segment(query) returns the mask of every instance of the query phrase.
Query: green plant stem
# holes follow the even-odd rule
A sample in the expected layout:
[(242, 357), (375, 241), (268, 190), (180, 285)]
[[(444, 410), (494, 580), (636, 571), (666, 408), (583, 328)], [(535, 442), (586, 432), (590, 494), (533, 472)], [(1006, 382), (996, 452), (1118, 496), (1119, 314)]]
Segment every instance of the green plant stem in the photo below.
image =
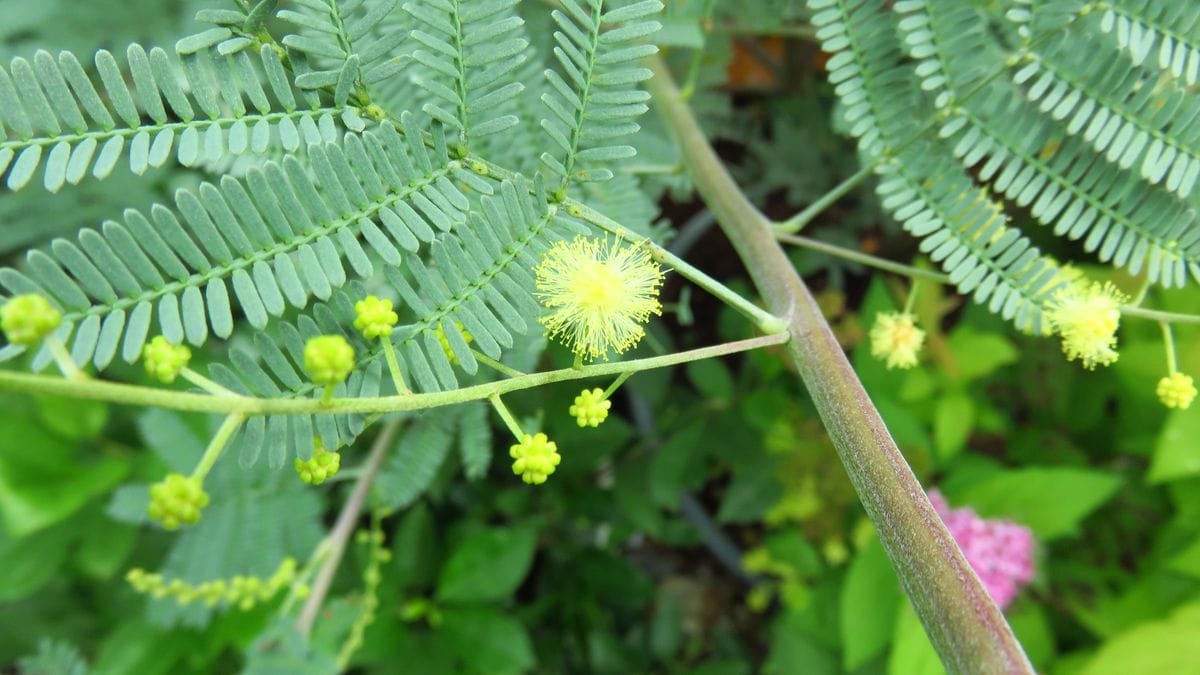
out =
[(910, 288), (906, 300), (903, 311), (904, 314), (911, 314), (917, 297), (918, 289), (918, 283), (914, 279), (910, 285), (910, 286)]
[[(797, 235), (783, 234), (775, 234), (777, 240), (792, 244), (863, 264), (867, 266), (904, 276), (917, 280), (927, 280), (946, 285), (952, 285), (949, 275), (896, 262), (829, 243)], [(1200, 324), (1200, 315), (1161, 311), (1141, 307), (1135, 304), (1121, 306), (1122, 314), (1128, 317), (1170, 323)]]
[(1187, 314), (1154, 310), (1130, 305), (1126, 305), (1121, 307), (1122, 314), (1129, 317), (1152, 320), (1160, 322), (1171, 323), (1200, 324), (1200, 315)]
[(224, 420), (211, 440), (199, 462), (192, 473), (192, 477), (204, 480), (223, 452), (229, 441), (245, 419), (245, 415), (238, 413), (231, 413)]
[(710, 146), (692, 113), (682, 101), (663, 61), (653, 56), (648, 62), (654, 74), (648, 85), (657, 108), (677, 137), (700, 194), (711, 209), (773, 311), (787, 318), (792, 336), (788, 349), (859, 497), (877, 531), (904, 588), (942, 660), (950, 672), (973, 673), (1013, 672), (1033, 673), (1033, 669), (1005, 619), (975, 575), (891, 437), (812, 296), (775, 239), (772, 223), (747, 200)]
[(800, 212), (784, 221), (772, 225), (777, 232), (787, 234), (793, 234), (800, 231), (834, 203), (863, 182), (873, 174), (879, 162), (872, 162), (862, 167), (858, 172), (847, 178), (827, 192)]
[(380, 341), (383, 347), (386, 362), (395, 388), (398, 394), (402, 395), (411, 393), (405, 382), (394, 350), (394, 346), (389, 336), (380, 336)]
[[(765, 333), (777, 333), (785, 330), (787, 324), (784, 320), (765, 311), (711, 277), (659, 245), (630, 231), (619, 223), (587, 205), (568, 197), (561, 202), (567, 213), (615, 235), (628, 242), (647, 248), (655, 260), (668, 266), (685, 278), (709, 292), (720, 300), (749, 318)], [(518, 174), (479, 156), (469, 155), (467, 159), (469, 166), (481, 168), (483, 174), (501, 180), (516, 178)]]
[(361, 473), (340, 513), (332, 531), (318, 547), (313, 557), (323, 556), (323, 561), (315, 579), (311, 590), (297, 619), (297, 629), (306, 640), (310, 635), (318, 613), (329, 591), (335, 574), (343, 557), (347, 543), (365, 503), (371, 485), (377, 474), (399, 428), (400, 421), (390, 421), (382, 427), (372, 446)]
[(217, 383), (195, 371), (185, 366), (180, 372), (180, 376), (197, 387), (213, 395), (221, 396), (238, 397), (240, 395)]
[(634, 374), (634, 371), (626, 371), (628, 372), (621, 373), (614, 381), (604, 392), (602, 398), (606, 400), (627, 380)]
[(476, 350), (472, 349), (472, 353), (477, 361), (509, 377), (521, 377), (527, 375), (523, 372), (511, 367)]
[(703, 288), (716, 297), (754, 322), (761, 331), (767, 334), (783, 332), (787, 327), (787, 321), (764, 310), (666, 249), (645, 238), (637, 235), (615, 221), (587, 205), (569, 199), (565, 202), (569, 213), (613, 234), (632, 244), (645, 247), (654, 259), (679, 273), (688, 280)]
[(44, 341), (47, 348), (57, 365), (64, 378), (77, 381), (87, 379), (87, 377), (75, 362), (63, 343), (57, 338), (52, 335), (46, 337)]
[(488, 399), (509, 430), (519, 443), (525, 435), (519, 424), (511, 412), (503, 402), (498, 394), (492, 394)]
[(787, 234), (777, 234), (776, 238), (780, 241), (810, 249), (855, 262), (871, 267), (915, 279), (924, 279), (947, 285), (951, 283), (948, 275), (934, 271), (915, 267), (833, 244), (797, 235)]
[(247, 416), (273, 414), (321, 414), (384, 413), (417, 410), (484, 399), (495, 393), (502, 394), (548, 384), (671, 366), (696, 360), (732, 354), (787, 342), (790, 336), (784, 332), (660, 356), (624, 361), (587, 365), (578, 370), (570, 368), (525, 375), (477, 385), (439, 392), (377, 397), (335, 399), (327, 405), (313, 398), (264, 398), (245, 396), (227, 397), (98, 380), (70, 381), (60, 377), (0, 370), (0, 391), (57, 395), (70, 398), (197, 412), (228, 413), (238, 412)]
[(333, 403), (336, 384), (334, 383), (327, 383), (325, 386), (320, 400), (322, 407), (328, 407)]
[(1174, 374), (1177, 370), (1177, 359), (1172, 330), (1170, 324), (1166, 322), (1160, 322), (1160, 326), (1162, 331), (1167, 361), (1167, 371), (1169, 375)]

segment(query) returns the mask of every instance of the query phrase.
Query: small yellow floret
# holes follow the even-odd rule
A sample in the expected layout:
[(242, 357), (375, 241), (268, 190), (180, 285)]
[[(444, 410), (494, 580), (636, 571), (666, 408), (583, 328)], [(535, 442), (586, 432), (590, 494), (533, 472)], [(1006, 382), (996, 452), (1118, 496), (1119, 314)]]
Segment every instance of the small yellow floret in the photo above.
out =
[(1119, 325), (1121, 305), (1128, 301), (1128, 297), (1119, 292), (1111, 282), (1103, 283), (1079, 280), (1056, 293), (1046, 309), (1046, 317), (1053, 330), (1061, 336), (1064, 353), (1069, 360), (1080, 360), (1085, 368), (1094, 369), (1096, 365), (1108, 365), (1118, 360), (1116, 332)]
[(369, 340), (389, 335), (398, 321), (398, 315), (394, 310), (391, 300), (381, 299), (371, 294), (355, 303), (356, 318), (354, 322), (355, 328), (361, 332), (365, 338)]
[(61, 314), (44, 296), (33, 294), (23, 294), (9, 299), (0, 309), (0, 327), (10, 343), (32, 347), (57, 328), (61, 322)]
[(579, 427), (597, 427), (607, 418), (612, 402), (604, 398), (604, 392), (599, 387), (591, 390), (584, 389), (574, 400), (574, 404), (569, 408), (569, 414), (576, 418)]
[(544, 433), (539, 433), (535, 435), (525, 434), (520, 443), (510, 446), (510, 456), (514, 459), (513, 466), (514, 475), (520, 475), (525, 483), (534, 485), (544, 483), (549, 475), (553, 473), (561, 461), (561, 457), (558, 453), (556, 444), (548, 439)]
[(1165, 407), (1171, 408), (1188, 409), (1198, 392), (1191, 377), (1180, 372), (1176, 372), (1162, 378), (1158, 383), (1156, 391), (1158, 397)]
[(353, 348), (341, 335), (325, 335), (312, 338), (306, 343), (304, 354), (305, 368), (313, 382), (320, 384), (335, 384), (344, 380), (355, 367), (355, 353)]
[(878, 313), (874, 326), (870, 329), (871, 351), (873, 357), (884, 360), (889, 370), (894, 368), (907, 369), (917, 365), (919, 352), (925, 339), (925, 332), (914, 324), (915, 317), (909, 313), (889, 313)]
[(189, 363), (192, 353), (186, 345), (173, 345), (163, 336), (159, 335), (146, 344), (143, 350), (143, 364), (146, 371), (151, 377), (168, 384), (174, 382), (182, 370)]
[(652, 315), (662, 315), (658, 296), (665, 273), (644, 248), (622, 246), (620, 241), (579, 236), (570, 242), (560, 240), (549, 250), (536, 268), (536, 294), (542, 305), (552, 311), (540, 320), (551, 336), (557, 338), (579, 356), (591, 359), (606, 357), (610, 352), (623, 353), (636, 345), (644, 335), (643, 323)]

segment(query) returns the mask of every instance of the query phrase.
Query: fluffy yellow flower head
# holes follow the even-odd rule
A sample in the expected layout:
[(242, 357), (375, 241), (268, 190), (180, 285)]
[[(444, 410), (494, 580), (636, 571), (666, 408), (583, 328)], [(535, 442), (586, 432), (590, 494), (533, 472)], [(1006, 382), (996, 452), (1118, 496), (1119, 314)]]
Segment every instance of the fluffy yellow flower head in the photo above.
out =
[(913, 314), (889, 312), (878, 314), (869, 334), (872, 356), (885, 361), (889, 370), (895, 368), (906, 369), (914, 367), (918, 362), (918, 355), (925, 338), (925, 332), (915, 326)]
[(1046, 317), (1053, 330), (1061, 336), (1064, 353), (1069, 360), (1079, 359), (1085, 368), (1094, 369), (1096, 365), (1109, 365), (1117, 360), (1116, 333), (1120, 318), (1120, 306), (1129, 300), (1110, 282), (1104, 284), (1079, 280), (1056, 293), (1046, 309)]
[(1156, 394), (1165, 407), (1172, 408), (1185, 409), (1189, 408), (1197, 393), (1192, 377), (1179, 372), (1175, 372), (1162, 378), (1157, 385)]
[(664, 274), (661, 268), (643, 248), (623, 247), (620, 242), (579, 236), (570, 242), (560, 241), (549, 250), (535, 269), (537, 297), (552, 312), (540, 320), (551, 336), (559, 339), (579, 356), (590, 359), (606, 357), (610, 351), (621, 353), (635, 346), (646, 333), (641, 325), (652, 315), (662, 315), (658, 297)]
[(524, 483), (536, 485), (544, 483), (549, 475), (553, 473), (561, 460), (556, 444), (542, 432), (535, 435), (525, 434), (520, 443), (512, 445), (510, 449), (510, 455), (514, 460), (512, 468), (515, 475), (520, 475)]

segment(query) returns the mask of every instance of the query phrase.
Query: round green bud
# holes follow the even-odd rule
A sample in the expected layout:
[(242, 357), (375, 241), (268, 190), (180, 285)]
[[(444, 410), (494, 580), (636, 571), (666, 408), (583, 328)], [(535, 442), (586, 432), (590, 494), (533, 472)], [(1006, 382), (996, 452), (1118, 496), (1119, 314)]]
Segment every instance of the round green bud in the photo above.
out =
[(319, 437), (315, 439), (314, 450), (311, 457), (307, 460), (296, 459), (294, 466), (301, 480), (312, 485), (319, 485), (337, 473), (340, 467), (340, 454), (326, 449)]
[(184, 367), (186, 367), (191, 357), (191, 350), (186, 345), (172, 345), (165, 337), (160, 335), (152, 339), (143, 349), (143, 361), (146, 372), (152, 377), (166, 384), (174, 382)]
[(370, 295), (355, 304), (356, 317), (354, 325), (363, 335), (367, 340), (389, 335), (398, 321), (398, 315), (393, 309), (392, 301)]
[(0, 308), (0, 327), (10, 343), (28, 346), (34, 346), (57, 328), (61, 322), (61, 313), (44, 297), (34, 294), (25, 294), (13, 297)]
[(607, 418), (612, 402), (604, 397), (604, 391), (599, 388), (589, 390), (585, 389), (576, 397), (569, 409), (569, 414), (576, 418), (578, 426), (583, 427), (589, 426), (597, 427)]
[(318, 384), (335, 384), (346, 379), (355, 366), (355, 353), (353, 348), (341, 335), (325, 335), (312, 338), (307, 342), (304, 353), (305, 368), (312, 381)]
[(185, 476), (179, 473), (171, 473), (162, 481), (153, 485), (150, 490), (150, 500), (147, 510), (149, 517), (158, 522), (167, 530), (174, 530), (185, 524), (194, 524), (200, 520), (201, 512), (209, 503), (209, 496), (203, 491), (202, 481), (198, 478)]

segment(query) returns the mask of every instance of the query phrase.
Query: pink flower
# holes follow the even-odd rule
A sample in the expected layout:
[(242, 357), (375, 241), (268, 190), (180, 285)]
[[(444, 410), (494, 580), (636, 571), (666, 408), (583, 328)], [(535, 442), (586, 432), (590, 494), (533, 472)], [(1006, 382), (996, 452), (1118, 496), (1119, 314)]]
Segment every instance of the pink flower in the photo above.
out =
[(1000, 608), (1006, 608), (1022, 588), (1032, 580), (1034, 572), (1033, 565), (1034, 540), (1030, 529), (1007, 520), (988, 520), (982, 518), (971, 508), (951, 509), (940, 492), (935, 489), (928, 492), (928, 497), (987, 591)]

